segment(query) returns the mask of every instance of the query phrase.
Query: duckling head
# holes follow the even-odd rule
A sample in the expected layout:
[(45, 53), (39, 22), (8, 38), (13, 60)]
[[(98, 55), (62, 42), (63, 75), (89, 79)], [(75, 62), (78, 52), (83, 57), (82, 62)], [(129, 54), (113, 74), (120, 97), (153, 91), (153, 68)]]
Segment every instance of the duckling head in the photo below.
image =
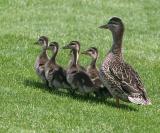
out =
[(72, 41), (67, 45), (62, 48), (65, 49), (71, 49), (71, 52), (76, 51), (79, 53), (80, 49), (80, 43), (77, 41)]
[(97, 59), (98, 55), (98, 49), (94, 47), (91, 47), (87, 50), (82, 52), (81, 54), (83, 54), (88, 55), (94, 59)]
[(56, 42), (50, 42), (50, 45), (49, 43), (48, 49), (50, 49), (54, 52), (52, 53), (56, 53), (59, 49), (59, 44)]
[(108, 29), (112, 32), (117, 33), (125, 31), (124, 30), (124, 25), (121, 19), (117, 17), (112, 17), (108, 22), (108, 23), (101, 26), (98, 28), (104, 29)]
[(40, 36), (37, 41), (37, 42), (34, 43), (37, 44), (41, 46), (45, 49), (47, 49), (48, 45), (48, 37), (44, 36)]

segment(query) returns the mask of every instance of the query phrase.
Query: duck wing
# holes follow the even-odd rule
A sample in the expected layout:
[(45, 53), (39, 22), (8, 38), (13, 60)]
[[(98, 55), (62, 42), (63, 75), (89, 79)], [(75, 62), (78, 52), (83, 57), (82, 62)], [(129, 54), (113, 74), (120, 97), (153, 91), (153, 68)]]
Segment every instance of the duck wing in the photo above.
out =
[(111, 76), (114, 78), (115, 82), (118, 82), (120, 85), (122, 90), (127, 94), (128, 94), (128, 100), (134, 103), (139, 104), (150, 104), (150, 100), (147, 98), (147, 94), (143, 84), (141, 81), (141, 80), (137, 72), (128, 64), (124, 62), (122, 62), (119, 64), (113, 65), (109, 68)]

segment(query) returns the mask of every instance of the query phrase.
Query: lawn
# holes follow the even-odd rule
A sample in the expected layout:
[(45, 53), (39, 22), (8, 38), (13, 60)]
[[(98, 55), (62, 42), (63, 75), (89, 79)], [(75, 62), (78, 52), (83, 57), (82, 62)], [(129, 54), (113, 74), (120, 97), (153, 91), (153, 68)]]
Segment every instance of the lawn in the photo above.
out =
[[(159, 41), (160, 37), (160, 2), (157, 0), (143, 0), (139, 1), (131, 0), (82, 0), (40, 0), (0, 0), (0, 7), (0, 81), (0, 132), (27, 132), (25, 133), (40, 132), (81, 133), (104, 133), (109, 132), (122, 133), (158, 133), (160, 129), (160, 45)], [(100, 30), (97, 27), (107, 22), (111, 16), (116, 16), (121, 17), (125, 24), (125, 30), (123, 50), (125, 60), (133, 66), (139, 73), (144, 83), (153, 105), (149, 106), (140, 106), (128, 103), (121, 102), (121, 105), (119, 109), (115, 107), (115, 100), (111, 99), (102, 100), (98, 100), (91, 98), (86, 98), (79, 96), (73, 96), (64, 92), (49, 92), (41, 82), (35, 73), (33, 66), (36, 58), (40, 51), (40, 47), (33, 45), (39, 35), (45, 35), (49, 37), (50, 41), (58, 41), (61, 47), (72, 40), (77, 40), (81, 42), (81, 50), (84, 50), (91, 46), (97, 47), (100, 52), (98, 63), (97, 65), (100, 66), (104, 58), (112, 43), (111, 33), (106, 30)], [(62, 66), (67, 67), (69, 59), (68, 52), (61, 50), (57, 59)], [(85, 56), (80, 56), (80, 64), (86, 66), (91, 59)]]

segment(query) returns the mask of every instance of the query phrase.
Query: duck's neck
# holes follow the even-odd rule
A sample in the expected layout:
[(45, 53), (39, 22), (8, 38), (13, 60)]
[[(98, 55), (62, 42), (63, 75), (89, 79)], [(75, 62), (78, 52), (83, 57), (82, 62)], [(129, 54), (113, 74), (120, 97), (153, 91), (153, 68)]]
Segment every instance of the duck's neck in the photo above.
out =
[(79, 59), (79, 55), (78, 51), (74, 50), (72, 52), (72, 57), (70, 63), (70, 67), (77, 67), (78, 59)]
[(54, 51), (50, 60), (55, 64), (56, 64), (56, 58), (58, 51), (55, 52)]
[(92, 60), (90, 66), (91, 68), (95, 68), (96, 66), (96, 64), (97, 58), (92, 58)]
[(116, 32), (112, 31), (113, 41), (113, 43), (110, 51), (114, 53), (115, 54), (120, 54), (121, 56), (122, 48), (122, 42), (123, 36), (123, 32)]

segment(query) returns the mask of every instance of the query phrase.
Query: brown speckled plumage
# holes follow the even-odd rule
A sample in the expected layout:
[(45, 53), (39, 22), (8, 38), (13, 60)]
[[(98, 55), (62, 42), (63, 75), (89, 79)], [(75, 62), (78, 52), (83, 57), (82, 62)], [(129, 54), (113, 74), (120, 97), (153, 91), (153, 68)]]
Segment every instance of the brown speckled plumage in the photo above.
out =
[(132, 102), (132, 103), (145, 105), (152, 104), (147, 96), (147, 94), (143, 84), (137, 72), (128, 64), (124, 61), (121, 50), (122, 46), (122, 41), (123, 37), (124, 27), (123, 23), (120, 18), (114, 17), (110, 19), (110, 20), (107, 24), (100, 27), (101, 28), (109, 29), (112, 33), (113, 37), (113, 43), (112, 47), (102, 65), (100, 69), (100, 77), (105, 86), (109, 89), (110, 93), (116, 98), (117, 102), (118, 105), (119, 103), (119, 99), (120, 99), (127, 102)]

